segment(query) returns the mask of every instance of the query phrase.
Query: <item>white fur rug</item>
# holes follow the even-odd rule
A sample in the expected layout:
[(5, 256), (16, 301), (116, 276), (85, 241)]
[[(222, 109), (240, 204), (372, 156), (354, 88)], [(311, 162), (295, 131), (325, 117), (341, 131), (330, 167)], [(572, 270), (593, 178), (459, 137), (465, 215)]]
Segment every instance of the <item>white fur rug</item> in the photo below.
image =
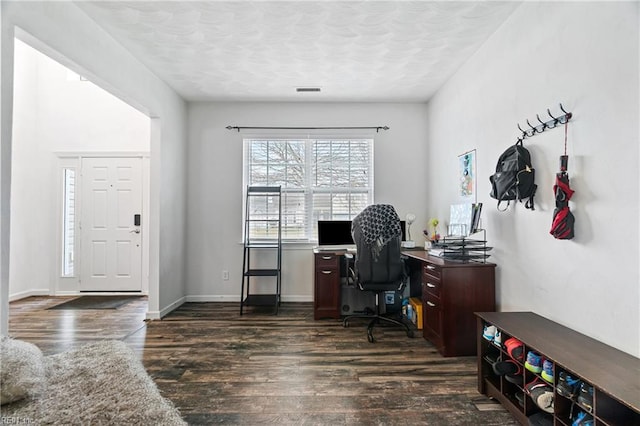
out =
[(133, 351), (120, 341), (105, 341), (44, 358), (45, 370), (44, 384), (39, 394), (1, 407), (2, 418), (21, 424), (74, 425), (187, 425), (171, 402), (161, 396), (156, 386)]

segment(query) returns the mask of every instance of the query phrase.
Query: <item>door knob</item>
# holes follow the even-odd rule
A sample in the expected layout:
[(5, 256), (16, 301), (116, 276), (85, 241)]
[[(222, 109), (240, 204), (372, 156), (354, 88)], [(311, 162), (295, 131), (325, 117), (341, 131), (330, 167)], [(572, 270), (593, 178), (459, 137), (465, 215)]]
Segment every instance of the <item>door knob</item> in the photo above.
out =
[(141, 232), (139, 228), (137, 228), (132, 230), (131, 229), (130, 233), (134, 233), (139, 234)]

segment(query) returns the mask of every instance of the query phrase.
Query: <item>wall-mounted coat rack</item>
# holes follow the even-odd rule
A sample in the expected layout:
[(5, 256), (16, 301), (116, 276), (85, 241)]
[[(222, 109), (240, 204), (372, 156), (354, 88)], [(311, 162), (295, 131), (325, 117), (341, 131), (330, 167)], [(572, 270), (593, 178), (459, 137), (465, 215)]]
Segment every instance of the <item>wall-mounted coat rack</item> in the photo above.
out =
[(528, 118), (526, 122), (530, 129), (522, 129), (519, 123), (516, 125), (521, 132), (521, 136), (517, 138), (517, 143), (522, 143), (526, 137), (531, 137), (538, 133), (542, 133), (546, 130), (555, 128), (559, 124), (566, 124), (572, 117), (572, 113), (565, 111), (561, 103), (559, 105), (561, 110), (564, 114), (554, 118), (549, 109), (547, 109), (547, 113), (552, 119), (547, 121), (543, 122), (540, 118), (538, 114), (536, 114), (536, 118), (540, 124), (534, 126), (530, 123)]

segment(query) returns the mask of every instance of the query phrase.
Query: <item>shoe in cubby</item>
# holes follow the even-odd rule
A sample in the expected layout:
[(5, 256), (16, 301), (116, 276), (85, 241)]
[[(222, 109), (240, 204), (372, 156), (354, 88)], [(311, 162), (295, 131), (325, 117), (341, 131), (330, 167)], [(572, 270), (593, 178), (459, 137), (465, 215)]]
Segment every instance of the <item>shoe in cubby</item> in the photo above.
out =
[(579, 411), (576, 416), (572, 419), (572, 426), (593, 426), (594, 424), (594, 420), (592, 416), (583, 411)]
[(491, 325), (485, 325), (484, 327), (483, 334), (483, 338), (486, 340), (490, 341), (494, 341), (495, 336), (497, 329), (495, 326)]
[(559, 371), (558, 381), (556, 387), (557, 393), (569, 399), (573, 399), (577, 396), (581, 383), (580, 379), (577, 378), (565, 371)]
[(522, 361), (524, 357), (524, 346), (522, 342), (515, 338), (511, 337), (504, 342), (504, 347), (507, 352), (511, 358), (515, 360)]
[(493, 340), (493, 344), (500, 348), (502, 348), (502, 335), (501, 331), (497, 329)]
[(484, 360), (492, 366), (500, 360), (500, 356), (498, 352), (491, 351), (487, 351), (483, 357)]
[(537, 374), (541, 373), (543, 371), (542, 362), (542, 357), (534, 351), (528, 351), (525, 363), (525, 368), (530, 371)]
[(522, 373), (521, 365), (515, 361), (510, 359), (505, 361), (499, 361), (493, 364), (493, 370), (496, 375), (503, 375), (501, 376), (510, 375), (517, 375)]
[(579, 390), (576, 401), (580, 407), (587, 411), (587, 412), (591, 413), (593, 409), (593, 386), (592, 386), (585, 382), (582, 382), (580, 385)]
[(538, 408), (548, 413), (554, 413), (554, 393), (552, 388), (546, 383), (542, 381), (537, 377), (525, 386), (525, 390), (529, 395)]
[(520, 371), (519, 373), (513, 374), (508, 374), (504, 375), (505, 380), (516, 385), (521, 388), (523, 387), (524, 382), (524, 378)]
[(547, 382), (553, 384), (554, 380), (554, 367), (553, 362), (547, 359), (544, 359), (542, 367), (541, 377)]

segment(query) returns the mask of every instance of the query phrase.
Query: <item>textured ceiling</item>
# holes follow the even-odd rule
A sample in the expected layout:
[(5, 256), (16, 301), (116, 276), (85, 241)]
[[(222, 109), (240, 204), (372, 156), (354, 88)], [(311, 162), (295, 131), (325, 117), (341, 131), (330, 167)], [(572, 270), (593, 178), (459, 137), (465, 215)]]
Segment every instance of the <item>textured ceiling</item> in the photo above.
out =
[[(150, 69), (188, 100), (425, 101), (461, 66), (506, 19), (520, 3), (516, 2), (492, 2), (368, 1), (364, 2), (270, 1), (189, 2), (181, 1), (78, 1), (78, 6)], [(321, 87), (321, 93), (296, 93), (295, 87)]]

